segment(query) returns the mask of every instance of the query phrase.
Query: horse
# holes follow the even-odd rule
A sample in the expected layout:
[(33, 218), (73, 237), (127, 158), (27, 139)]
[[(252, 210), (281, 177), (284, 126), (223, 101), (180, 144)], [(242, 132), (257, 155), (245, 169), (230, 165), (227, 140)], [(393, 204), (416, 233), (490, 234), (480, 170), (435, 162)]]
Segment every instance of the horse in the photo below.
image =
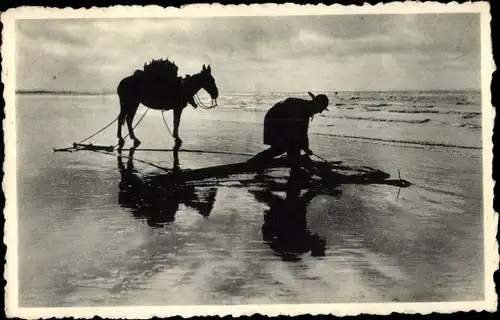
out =
[[(145, 71), (137, 70), (131, 75), (121, 80), (117, 88), (120, 104), (120, 112), (118, 118), (118, 123), (117, 136), (120, 148), (122, 148), (125, 142), (122, 136), (122, 127), (126, 121), (130, 137), (134, 142), (134, 148), (138, 147), (141, 142), (134, 133), (132, 125), (134, 117), (140, 103), (148, 108), (162, 111), (173, 110), (174, 117), (173, 122), (174, 126), (173, 133), (176, 148), (180, 148), (182, 141), (179, 136), (179, 128), (182, 112), (189, 102), (193, 101), (193, 97), (201, 88), (208, 92), (212, 99), (212, 106), (217, 106), (218, 89), (212, 74), (210, 65), (207, 67), (203, 65), (201, 72), (181, 80), (177, 76), (177, 67), (171, 62), (162, 59), (161, 61), (155, 60), (149, 65), (152, 69), (156, 69), (156, 74), (148, 70), (145, 64)], [(161, 75), (166, 70), (160, 66), (174, 68), (175, 76)]]

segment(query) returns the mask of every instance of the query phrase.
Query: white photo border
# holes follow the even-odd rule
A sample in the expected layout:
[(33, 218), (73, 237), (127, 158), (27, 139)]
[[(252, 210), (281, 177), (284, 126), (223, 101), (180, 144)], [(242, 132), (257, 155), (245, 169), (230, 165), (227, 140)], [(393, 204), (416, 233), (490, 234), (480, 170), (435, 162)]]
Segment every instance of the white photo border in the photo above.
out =
[[(412, 2), (411, 1), (359, 6), (354, 5), (346, 6), (338, 4), (331, 5), (261, 4), (246, 5), (194, 4), (178, 8), (166, 8), (158, 6), (113, 6), (105, 8), (77, 9), (69, 8), (19, 7), (2, 13), (1, 18), (4, 28), (2, 34), (2, 80), (4, 84), (5, 116), (3, 123), (5, 152), (3, 188), (6, 200), (4, 211), (5, 222), (4, 231), (4, 242), (7, 247), (4, 277), (7, 281), (5, 292), (6, 316), (28, 319), (72, 317), (79, 318), (90, 318), (97, 316), (104, 318), (142, 318), (180, 316), (186, 317), (197, 316), (237, 316), (258, 314), (270, 316), (287, 315), (291, 316), (304, 314), (319, 315), (331, 314), (337, 316), (366, 314), (385, 315), (395, 312), (428, 314), (433, 312), (446, 313), (461, 311), (495, 311), (497, 306), (497, 298), (493, 276), (499, 265), (498, 245), (496, 238), (498, 223), (498, 215), (493, 209), (493, 183), (492, 174), (493, 144), (492, 138), (495, 113), (491, 100), (490, 86), (495, 68), (492, 54), (490, 21), (491, 23), (490, 6), (488, 2), (462, 3)], [(424, 303), (370, 303), (324, 304), (200, 306), (180, 306), (152, 307), (148, 306), (112, 307), (24, 308), (19, 308), (18, 293), (18, 257), (16, 162), (16, 153), (15, 68), (15, 21), (21, 19), (58, 19), (168, 17), (214, 17), (247, 16), (392, 14), (418, 14), (421, 13), (479, 13), (481, 18), (481, 77), (483, 158), (484, 240), (484, 278), (485, 300), (470, 302), (465, 301)]]

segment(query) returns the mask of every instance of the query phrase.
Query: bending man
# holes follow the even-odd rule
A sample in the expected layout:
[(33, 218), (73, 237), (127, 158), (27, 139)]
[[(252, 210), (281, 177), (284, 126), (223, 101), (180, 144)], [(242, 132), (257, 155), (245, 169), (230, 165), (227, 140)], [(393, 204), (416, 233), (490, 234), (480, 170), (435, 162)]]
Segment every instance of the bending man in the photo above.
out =
[(289, 164), (292, 169), (292, 173), (302, 167), (306, 168), (311, 174), (315, 168), (312, 165), (312, 161), (300, 161), (300, 153), (302, 149), (308, 156), (313, 154), (309, 148), (308, 129), (311, 118), (317, 113), (321, 113), (328, 108), (329, 101), (326, 95), (320, 94), (316, 96), (310, 92), (308, 92), (312, 99), (310, 100), (295, 98), (289, 98), (274, 105), (267, 113), (264, 119), (264, 144), (269, 145), (270, 148), (256, 155), (251, 161), (265, 162), (286, 152)]

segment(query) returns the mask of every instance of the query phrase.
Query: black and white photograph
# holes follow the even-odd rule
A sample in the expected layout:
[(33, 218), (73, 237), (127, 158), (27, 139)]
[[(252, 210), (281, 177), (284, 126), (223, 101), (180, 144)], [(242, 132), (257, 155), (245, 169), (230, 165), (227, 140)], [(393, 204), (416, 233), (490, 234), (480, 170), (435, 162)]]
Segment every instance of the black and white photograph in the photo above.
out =
[(256, 5), (252, 6), (194, 5), (181, 8), (127, 7), (80, 9), (16, 8), (3, 13), (2, 80), (5, 86), (5, 194), (6, 294), (7, 316), (25, 318), (114, 316), (124, 318), (182, 315), (301, 314), (387, 314), (393, 312), (417, 313), (496, 310), (497, 302), (492, 275), (499, 263), (495, 237), (499, 217), (493, 210), (491, 73), (495, 70), (491, 52), (489, 4), (398, 3), (373, 6)]

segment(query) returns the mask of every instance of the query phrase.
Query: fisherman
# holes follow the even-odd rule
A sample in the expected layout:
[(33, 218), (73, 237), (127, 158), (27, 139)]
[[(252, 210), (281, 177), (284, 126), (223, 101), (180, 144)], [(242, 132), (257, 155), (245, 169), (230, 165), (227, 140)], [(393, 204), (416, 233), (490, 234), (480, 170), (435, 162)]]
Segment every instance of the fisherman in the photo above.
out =
[[(293, 172), (300, 171), (301, 167), (307, 170), (310, 176), (315, 172), (314, 166), (309, 156), (313, 154), (309, 147), (308, 131), (309, 123), (316, 113), (321, 113), (327, 109), (329, 102), (327, 96), (323, 94), (315, 95), (310, 92), (308, 92), (312, 100), (296, 98), (289, 98), (274, 105), (267, 113), (264, 119), (264, 144), (269, 145), (269, 149), (263, 151), (250, 160), (261, 163), (265, 163), (279, 155), (286, 153), (288, 162)], [(301, 162), (300, 153), (302, 149), (306, 155)]]

